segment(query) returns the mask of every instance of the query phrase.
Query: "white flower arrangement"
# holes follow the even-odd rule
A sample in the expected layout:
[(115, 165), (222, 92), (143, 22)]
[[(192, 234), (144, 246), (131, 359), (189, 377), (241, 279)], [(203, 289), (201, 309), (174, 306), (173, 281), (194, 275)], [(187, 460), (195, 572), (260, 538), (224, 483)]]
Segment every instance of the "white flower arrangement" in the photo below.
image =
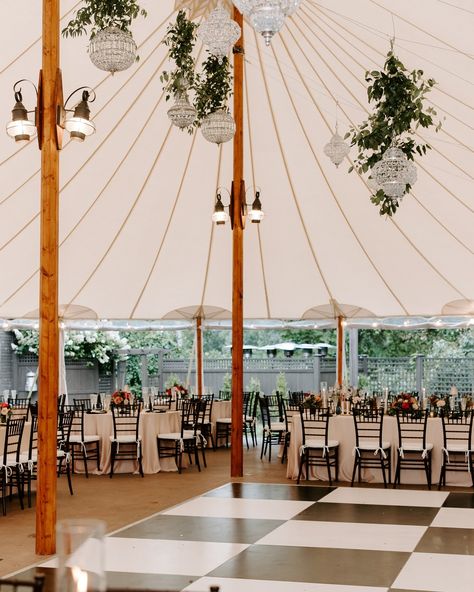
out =
[[(128, 340), (120, 336), (119, 332), (115, 331), (65, 331), (64, 340), (64, 348), (65, 356), (69, 358), (83, 359), (96, 359), (100, 365), (106, 365), (112, 358), (112, 352), (115, 350), (129, 349)], [(37, 331), (26, 330), (22, 331), (18, 330), (14, 330), (16, 343), (12, 343), (12, 350), (18, 355), (30, 353), (37, 355), (39, 350), (39, 336)], [(126, 355), (121, 355), (117, 359), (126, 359)]]

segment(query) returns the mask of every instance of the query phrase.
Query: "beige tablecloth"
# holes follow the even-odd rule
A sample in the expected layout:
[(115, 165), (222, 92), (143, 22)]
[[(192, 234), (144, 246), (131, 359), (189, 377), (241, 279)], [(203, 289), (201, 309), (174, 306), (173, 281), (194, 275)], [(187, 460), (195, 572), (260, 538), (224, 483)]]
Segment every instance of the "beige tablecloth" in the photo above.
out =
[[(161, 433), (180, 432), (180, 411), (169, 411), (165, 413), (154, 413), (142, 412), (140, 416), (140, 425), (139, 430), (142, 440), (143, 469), (145, 474), (151, 474), (163, 471), (176, 471), (177, 469), (174, 459), (159, 459), (157, 448), (157, 435)], [(94, 470), (96, 461), (90, 461), (89, 470), (99, 474), (106, 474), (110, 473), (111, 449), (110, 435), (113, 435), (113, 421), (111, 413), (97, 414), (85, 414), (85, 434), (96, 434), (100, 437), (101, 471)], [(115, 463), (114, 472), (138, 472), (138, 463), (134, 461), (119, 461)], [(82, 468), (82, 462), (76, 462), (75, 470), (79, 472)]]
[[(339, 480), (344, 481), (351, 481), (354, 461), (355, 432), (353, 416), (331, 416), (329, 426), (329, 439), (339, 441)], [(443, 440), (442, 435), (442, 424), (440, 418), (428, 418), (427, 441), (434, 445), (432, 456), (432, 481), (434, 485), (438, 483), (441, 465)], [(292, 423), (290, 444), (288, 453), (287, 478), (297, 479), (299, 467), (300, 449), (302, 442), (302, 432), (301, 421), (296, 417)], [(384, 419), (383, 440), (391, 442), (392, 481), (395, 473), (398, 438), (396, 417), (386, 416)], [(402, 470), (401, 477), (401, 484), (426, 484), (426, 477), (424, 471), (420, 470)], [(447, 485), (462, 486), (472, 486), (471, 474), (467, 472), (447, 472)], [(362, 480), (368, 482), (383, 482), (381, 470), (366, 469), (362, 473)], [(326, 467), (316, 467), (311, 470), (310, 479), (328, 480)]]

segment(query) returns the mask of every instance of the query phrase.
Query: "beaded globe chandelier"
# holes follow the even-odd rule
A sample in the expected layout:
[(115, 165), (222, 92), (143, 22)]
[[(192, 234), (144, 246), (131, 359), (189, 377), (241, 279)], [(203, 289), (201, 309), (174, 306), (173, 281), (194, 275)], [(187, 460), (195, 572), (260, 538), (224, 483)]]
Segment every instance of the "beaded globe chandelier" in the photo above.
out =
[(201, 127), (201, 131), (204, 138), (208, 141), (219, 145), (232, 139), (235, 133), (236, 128), (234, 119), (228, 112), (223, 109), (220, 109), (208, 115), (202, 120)]
[(136, 61), (137, 51), (137, 46), (130, 33), (122, 30), (116, 27), (107, 27), (96, 34), (90, 41), (88, 50), (89, 56), (93, 64), (99, 69), (113, 73), (118, 71), (122, 71), (130, 67)]
[(323, 150), (326, 156), (328, 156), (333, 164), (337, 167), (339, 166), (349, 152), (350, 148), (344, 141), (342, 137), (338, 134), (338, 128), (337, 123), (335, 132), (328, 143), (325, 145)]
[(265, 40), (267, 47), (275, 33), (279, 32), (285, 21), (285, 17), (293, 14), (300, 4), (301, 0), (232, 0), (237, 9), (248, 18), (256, 31), (262, 34)]
[(221, 59), (227, 56), (235, 42), (239, 39), (241, 32), (240, 26), (234, 21), (230, 17), (227, 11), (219, 4), (211, 13), (206, 21), (199, 26), (197, 34), (198, 36), (208, 48), (210, 53)]
[(196, 117), (196, 110), (190, 103), (186, 92), (184, 91), (177, 95), (174, 105), (166, 112), (172, 124), (181, 129), (187, 128), (193, 125)]
[(407, 184), (413, 185), (417, 179), (417, 173), (415, 165), (410, 161), (406, 157), (402, 150), (393, 145), (384, 152), (382, 159), (373, 166), (371, 175), (377, 186), (383, 190), (385, 195), (394, 199), (402, 198), (405, 192)]

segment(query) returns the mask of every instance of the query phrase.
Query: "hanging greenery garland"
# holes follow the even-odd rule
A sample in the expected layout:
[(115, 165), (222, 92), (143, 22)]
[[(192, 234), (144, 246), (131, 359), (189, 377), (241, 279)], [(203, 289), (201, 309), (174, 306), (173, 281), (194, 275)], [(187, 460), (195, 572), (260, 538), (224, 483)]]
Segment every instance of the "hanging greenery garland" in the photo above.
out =
[(198, 121), (201, 122), (203, 118), (219, 110), (223, 109), (227, 111), (227, 102), (232, 93), (232, 80), (231, 67), (227, 57), (221, 58), (210, 53), (202, 65), (202, 74), (196, 75), (195, 90), (195, 105), (197, 112)]
[(183, 91), (194, 88), (195, 70), (195, 62), (193, 56), (193, 50), (196, 43), (196, 30), (198, 25), (188, 19), (184, 10), (179, 10), (175, 23), (170, 24), (165, 35), (163, 42), (168, 48), (168, 57), (175, 63), (175, 69), (171, 71), (163, 71), (159, 79), (165, 84), (164, 89), (166, 93), (165, 98), (167, 102), (171, 97), (177, 98)]
[[(431, 147), (428, 143), (415, 142), (414, 132), (418, 127), (427, 128), (435, 127), (435, 131), (439, 131), (442, 123), (433, 121), (437, 114), (434, 108), (424, 106), (425, 95), (431, 90), (436, 83), (433, 79), (423, 80), (423, 70), (414, 70), (409, 73), (404, 65), (393, 52), (393, 40), (382, 70), (366, 71), (365, 80), (369, 84), (367, 90), (368, 101), (375, 106), (374, 112), (360, 126), (352, 127), (345, 137), (351, 139), (351, 146), (357, 146), (358, 154), (349, 172), (355, 169), (361, 174), (370, 172), (369, 181), (373, 188), (374, 193), (371, 198), (372, 203), (379, 206), (380, 215), (392, 216), (399, 206), (400, 197), (388, 196), (376, 181), (374, 167), (385, 155), (386, 161), (392, 153), (385, 154), (388, 149), (399, 148), (408, 161), (406, 168), (411, 167), (411, 179), (416, 179), (416, 173), (411, 163), (415, 155), (424, 156)], [(405, 184), (403, 193), (408, 193), (411, 188), (410, 182)]]
[(62, 31), (63, 37), (73, 37), (80, 36), (86, 33), (89, 26), (91, 26), (90, 35), (91, 40), (99, 31), (109, 27), (115, 27), (125, 32), (130, 33), (130, 27), (133, 20), (140, 16), (147, 17), (147, 12), (139, 6), (137, 0), (84, 0), (84, 6), (77, 11), (74, 17), (66, 26)]

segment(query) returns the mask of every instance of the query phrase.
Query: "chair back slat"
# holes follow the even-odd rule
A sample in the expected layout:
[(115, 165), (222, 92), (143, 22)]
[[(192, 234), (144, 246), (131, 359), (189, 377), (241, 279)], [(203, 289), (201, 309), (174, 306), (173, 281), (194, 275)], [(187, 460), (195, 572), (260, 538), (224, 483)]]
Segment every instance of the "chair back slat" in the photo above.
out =
[(376, 447), (381, 447), (382, 443), (383, 423), (384, 413), (383, 409), (366, 406), (362, 406), (359, 408), (353, 408), (353, 417), (355, 430), (356, 446), (357, 448), (361, 440), (368, 441), (373, 441)]
[(114, 437), (115, 441), (119, 435), (135, 435), (137, 441), (139, 436), (139, 425), (141, 409), (141, 405), (138, 401), (133, 404), (121, 407), (116, 406), (112, 406), (113, 427)]
[(399, 448), (403, 447), (403, 443), (409, 443), (420, 442), (425, 449), (426, 447), (426, 437), (428, 414), (428, 410), (415, 412), (416, 413), (404, 413), (397, 409), (397, 423)]
[(7, 458), (14, 456), (16, 461), (19, 462), (19, 460), (21, 449), (21, 444), (25, 422), (25, 417), (15, 418), (11, 416), (7, 420), (5, 428), (3, 455), (3, 465), (7, 465)]
[(455, 411), (444, 413), (441, 416), (443, 432), (443, 444), (444, 448), (447, 448), (450, 442), (459, 445), (466, 445), (468, 450), (472, 450), (473, 415), (474, 414), (473, 410), (467, 410), (463, 412)]
[(302, 429), (302, 442), (304, 446), (308, 441), (313, 440), (324, 441), (324, 445), (327, 446), (328, 442), (328, 433), (330, 413), (328, 408), (306, 408), (301, 405), (299, 407)]

